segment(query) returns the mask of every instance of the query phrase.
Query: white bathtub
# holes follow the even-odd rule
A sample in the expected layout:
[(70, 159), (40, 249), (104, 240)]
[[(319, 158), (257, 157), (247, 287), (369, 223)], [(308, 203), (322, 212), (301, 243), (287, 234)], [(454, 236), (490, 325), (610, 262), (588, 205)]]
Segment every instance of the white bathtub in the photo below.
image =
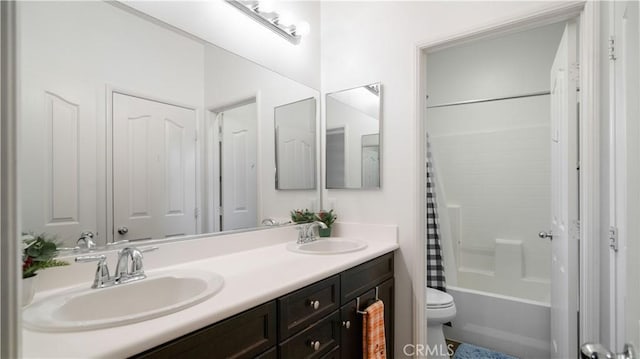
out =
[(534, 301), (462, 288), (449, 286), (447, 290), (454, 298), (457, 311), (456, 317), (452, 323), (452, 327), (445, 326), (445, 337), (460, 342), (475, 344), (524, 359), (541, 359), (550, 357), (550, 307), (548, 303)]

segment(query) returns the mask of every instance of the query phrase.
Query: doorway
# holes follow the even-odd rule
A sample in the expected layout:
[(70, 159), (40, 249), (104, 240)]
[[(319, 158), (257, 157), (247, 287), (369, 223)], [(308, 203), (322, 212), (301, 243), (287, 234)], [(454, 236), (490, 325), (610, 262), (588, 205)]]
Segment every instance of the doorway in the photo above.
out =
[[(576, 179), (574, 187), (589, 188), (588, 194), (584, 191), (578, 192), (570, 202), (575, 204), (575, 215), (565, 223), (565, 233), (576, 244), (574, 249), (568, 250), (574, 258), (568, 260), (575, 274), (566, 275), (576, 293), (555, 309), (567, 313), (567, 325), (572, 327), (571, 333), (567, 333), (568, 338), (556, 339), (556, 347), (550, 341), (546, 347), (548, 357), (576, 356), (565, 352), (577, 354), (579, 344), (586, 338), (598, 337), (598, 327), (599, 309), (598, 287), (599, 274), (589, 267), (598, 264), (599, 216), (596, 206), (599, 196), (597, 185), (599, 182), (597, 129), (599, 125), (594, 115), (593, 103), (597, 102), (597, 89), (591, 80), (597, 75), (590, 52), (598, 43), (598, 39), (593, 32), (593, 19), (597, 17), (598, 9), (591, 4), (583, 4), (571, 6), (567, 4), (565, 8), (550, 10), (545, 13), (509, 21), (489, 28), (485, 28), (418, 46), (417, 50), (420, 66), (418, 71), (420, 75), (417, 87), (420, 91), (417, 125), (419, 131), (417, 142), (421, 145), (418, 166), (424, 169), (426, 160), (426, 133), (428, 128), (429, 114), (428, 106), (447, 102), (436, 102), (429, 90), (429, 85), (432, 78), (427, 75), (428, 58), (430, 54), (488, 39), (511, 35), (546, 26), (555, 23), (566, 23), (574, 19), (576, 25), (575, 32), (581, 43), (574, 55), (581, 65), (566, 69), (566, 74), (577, 77), (587, 74), (580, 88), (580, 102), (574, 102), (572, 108), (579, 111), (579, 119), (569, 133), (573, 133), (575, 143), (580, 143), (581, 147), (575, 149), (575, 155), (580, 157), (580, 172), (573, 174)], [(499, 239), (493, 243), (492, 254), (488, 253), (487, 248), (470, 248), (475, 257), (470, 263), (484, 263), (477, 258), (493, 257), (493, 263), (485, 259), (484, 264), (492, 267), (494, 273), (497, 266), (513, 266), (513, 262), (496, 260), (498, 252), (508, 253), (515, 248), (514, 255), (506, 258), (522, 258), (516, 254), (526, 252), (525, 242)], [(424, 246), (426, 235), (423, 221), (419, 221), (418, 231), (421, 235), (416, 247), (423, 251), (416, 266), (415, 286), (426, 282), (425, 264), (426, 260), (426, 250)], [(421, 199), (417, 210), (421, 219), (426, 217), (426, 190), (424, 174), (421, 174), (417, 190)], [(494, 94), (483, 97), (454, 99), (450, 102), (462, 102), (466, 100), (500, 98), (508, 101), (520, 99), (518, 95), (537, 92), (536, 90), (521, 92), (514, 92), (515, 96)], [(463, 82), (449, 81), (449, 87), (462, 86), (465, 91), (473, 88), (467, 77)], [(418, 320), (414, 328), (419, 342), (424, 339), (425, 329)], [(502, 333), (514, 343), (520, 333), (510, 332), (508, 324)], [(480, 167), (477, 162), (469, 161), (468, 165), (480, 171), (496, 171), (495, 167)], [(460, 217), (455, 214), (456, 208), (451, 211), (443, 210), (444, 214), (450, 214), (450, 221), (459, 221)], [(551, 93), (551, 75), (548, 71), (544, 77), (547, 82), (547, 90)], [(551, 133), (547, 131), (547, 151), (551, 151)], [(504, 294), (496, 294), (490, 302), (500, 302), (503, 298)], [(552, 326), (550, 322), (543, 327), (547, 338)], [(547, 214), (547, 223), (551, 222), (552, 207), (548, 206)], [(526, 272), (526, 263), (520, 266), (516, 264), (515, 268), (521, 269), (519, 273)], [(546, 315), (549, 320), (559, 318), (551, 315), (553, 310), (549, 309)], [(490, 331), (476, 326), (477, 332), (482, 335)], [(577, 160), (570, 166), (563, 165), (563, 169), (577, 168)], [(502, 226), (510, 226), (515, 223), (504, 220)], [(522, 328), (527, 326), (513, 323), (511, 327)], [(425, 308), (416, 308), (417, 314), (424, 313)], [(527, 304), (539, 301), (522, 298)], [(504, 318), (504, 307), (497, 313)], [(577, 312), (578, 303), (585, 311)], [(492, 101), (487, 101), (487, 106), (497, 105)], [(482, 317), (488, 317), (492, 315), (484, 311)], [(540, 312), (533, 306), (530, 313)], [(546, 238), (548, 234), (548, 230), (540, 234)], [(546, 258), (550, 262), (554, 259), (550, 254)], [(490, 198), (484, 205), (493, 205)], [(562, 182), (567, 184), (568, 172)], [(467, 150), (467, 158), (474, 154)], [(418, 292), (418, 296), (424, 298), (425, 294)], [(561, 266), (564, 271), (568, 270), (568, 266)], [(589, 258), (589, 263), (585, 263), (583, 258)], [(519, 271), (509, 271), (508, 276)], [(527, 339), (520, 337), (520, 344)], [(453, 185), (448, 181), (444, 187)], [(516, 250), (519, 245), (523, 246), (520, 251)], [(477, 126), (474, 121), (468, 126)], [(580, 249), (576, 246), (579, 237)], [(489, 146), (497, 143), (489, 141)], [(474, 289), (465, 292), (474, 292), (478, 291)], [(451, 73), (444, 72), (443, 77)], [(503, 156), (509, 156), (508, 150)], [(551, 264), (547, 269), (551, 273)], [(456, 319), (451, 325), (456, 326)], [(559, 206), (564, 210), (568, 207)], [(562, 327), (554, 324), (557, 329)], [(536, 237), (539, 233), (533, 232)], [(572, 162), (567, 159), (565, 163)], [(452, 235), (462, 234), (458, 232)]]

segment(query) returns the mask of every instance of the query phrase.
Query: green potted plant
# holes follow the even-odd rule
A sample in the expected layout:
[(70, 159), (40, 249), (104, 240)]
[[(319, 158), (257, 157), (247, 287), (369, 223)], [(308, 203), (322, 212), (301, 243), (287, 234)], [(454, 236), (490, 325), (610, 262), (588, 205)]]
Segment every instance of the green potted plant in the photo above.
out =
[(307, 209), (301, 210), (302, 209), (291, 210), (291, 220), (295, 223), (307, 223), (315, 221), (315, 214)]
[(37, 235), (30, 233), (22, 234), (22, 242), (23, 246), (22, 257), (23, 280), (22, 299), (23, 306), (28, 305), (31, 301), (35, 292), (33, 281), (39, 270), (47, 268), (68, 265), (67, 262), (54, 259), (58, 252), (57, 245), (54, 238), (50, 238), (44, 233)]
[(315, 216), (315, 220), (319, 221), (325, 224), (328, 228), (319, 228), (319, 237), (331, 237), (332, 226), (338, 217), (334, 213), (334, 209), (328, 211), (324, 210), (319, 211)]

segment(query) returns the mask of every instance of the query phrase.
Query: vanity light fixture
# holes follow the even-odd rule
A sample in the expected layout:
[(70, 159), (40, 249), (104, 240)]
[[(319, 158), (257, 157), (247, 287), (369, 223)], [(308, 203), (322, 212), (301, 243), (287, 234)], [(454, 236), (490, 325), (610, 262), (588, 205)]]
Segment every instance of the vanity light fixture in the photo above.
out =
[(310, 29), (310, 25), (305, 20), (293, 25), (292, 16), (287, 12), (278, 13), (274, 11), (272, 5), (271, 1), (250, 1), (226, 0), (227, 3), (235, 7), (259, 23), (265, 26), (289, 41), (294, 44), (299, 44), (301, 38), (309, 33)]

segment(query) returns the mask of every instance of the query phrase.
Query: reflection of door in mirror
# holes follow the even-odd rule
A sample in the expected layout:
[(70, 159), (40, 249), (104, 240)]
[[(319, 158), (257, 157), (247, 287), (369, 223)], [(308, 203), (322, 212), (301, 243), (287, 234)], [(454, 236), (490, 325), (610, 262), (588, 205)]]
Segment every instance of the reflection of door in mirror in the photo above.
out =
[(345, 187), (345, 176), (346, 178), (345, 167), (346, 150), (345, 141), (345, 127), (335, 128), (327, 129), (326, 134), (326, 164), (327, 162), (326, 184), (327, 188), (341, 188)]
[(256, 102), (253, 102), (226, 110), (217, 116), (221, 129), (221, 179), (221, 230), (230, 230), (256, 227), (258, 222), (257, 213), (257, 124)]
[(121, 230), (113, 232), (116, 240), (134, 240), (158, 238), (195, 234), (197, 226), (196, 197), (196, 115), (195, 110), (117, 93), (113, 93), (113, 200), (114, 226)]
[(379, 134), (372, 134), (370, 135), (363, 135), (361, 140), (362, 146), (361, 152), (362, 154), (362, 188), (379, 188), (380, 186), (379, 150)]
[(78, 104), (86, 100), (87, 95), (80, 91), (72, 90), (51, 92), (44, 90), (39, 78), (32, 78), (34, 91), (26, 91), (27, 86), (23, 87), (21, 132), (30, 134), (21, 138), (21, 158), (21, 185), (29, 191), (22, 191), (22, 228), (23, 232), (54, 233), (60, 238), (77, 239), (81, 231), (96, 231), (96, 204), (85, 199), (95, 195), (91, 187), (92, 180), (91, 173), (96, 171), (95, 157), (96, 153), (92, 138), (95, 131), (95, 123), (85, 120), (91, 116), (87, 111), (81, 112)]
[(380, 131), (380, 84), (373, 84), (328, 94), (326, 98), (326, 147), (327, 188), (347, 188), (351, 189), (372, 188), (380, 188), (380, 147), (379, 143)]
[(315, 169), (316, 159), (316, 104), (315, 97), (276, 107), (274, 113), (276, 144), (276, 189), (299, 190), (316, 188), (316, 173)]

